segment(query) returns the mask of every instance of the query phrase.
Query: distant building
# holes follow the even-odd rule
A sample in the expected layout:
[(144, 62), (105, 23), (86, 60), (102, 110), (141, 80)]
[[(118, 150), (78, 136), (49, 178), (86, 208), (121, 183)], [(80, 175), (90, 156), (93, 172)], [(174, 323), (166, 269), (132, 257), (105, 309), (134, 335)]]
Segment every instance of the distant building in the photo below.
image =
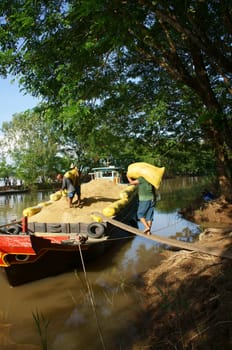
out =
[(115, 183), (120, 183), (121, 181), (120, 168), (116, 168), (115, 166), (107, 166), (109, 167), (104, 167), (92, 168), (92, 172), (88, 174), (90, 175), (92, 179), (105, 179), (111, 181), (112, 181)]

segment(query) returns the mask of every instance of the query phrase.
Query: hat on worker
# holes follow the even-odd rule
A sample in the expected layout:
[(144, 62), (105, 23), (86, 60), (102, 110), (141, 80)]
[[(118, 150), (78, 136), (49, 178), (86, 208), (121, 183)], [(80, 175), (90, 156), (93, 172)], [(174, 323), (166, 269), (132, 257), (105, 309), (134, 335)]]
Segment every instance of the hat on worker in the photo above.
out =
[(71, 163), (70, 168), (71, 169), (75, 168), (77, 166), (73, 163)]

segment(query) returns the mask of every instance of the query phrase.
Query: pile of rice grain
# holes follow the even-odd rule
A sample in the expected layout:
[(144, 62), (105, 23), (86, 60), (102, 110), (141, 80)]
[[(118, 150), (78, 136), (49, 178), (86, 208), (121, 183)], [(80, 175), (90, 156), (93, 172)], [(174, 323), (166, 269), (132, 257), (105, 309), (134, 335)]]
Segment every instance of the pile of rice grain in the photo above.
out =
[(65, 222), (73, 223), (78, 222), (92, 222), (91, 213), (94, 212), (102, 212), (102, 210), (113, 202), (120, 198), (120, 192), (125, 189), (129, 185), (125, 184), (116, 184), (108, 180), (99, 179), (97, 180), (93, 180), (87, 183), (81, 184), (81, 193), (82, 203), (80, 207), (75, 206), (75, 202), (78, 200), (75, 196), (73, 201), (74, 207), (69, 209), (69, 204), (67, 198), (63, 197), (59, 200), (54, 202), (48, 206), (44, 206), (40, 212), (28, 218), (28, 222), (46, 222), (50, 223)]

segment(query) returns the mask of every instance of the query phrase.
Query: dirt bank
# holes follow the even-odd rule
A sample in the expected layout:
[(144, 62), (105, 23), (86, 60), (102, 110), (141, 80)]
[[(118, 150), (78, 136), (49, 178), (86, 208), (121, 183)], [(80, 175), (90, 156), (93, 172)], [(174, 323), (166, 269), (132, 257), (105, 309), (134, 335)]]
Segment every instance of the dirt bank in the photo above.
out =
[(226, 227), (232, 225), (232, 204), (227, 202), (222, 198), (218, 198), (217, 200), (213, 200), (208, 202), (196, 201), (192, 206), (182, 209), (181, 213), (185, 218), (198, 224), (202, 225), (202, 227)]
[[(181, 349), (232, 349), (232, 281), (231, 272), (232, 260), (194, 252), (180, 251), (174, 253), (170, 251), (167, 257), (158, 268), (147, 270), (142, 277), (143, 281), (142, 291), (145, 299), (141, 341), (137, 348), (162, 350)], [(205, 228), (200, 237), (199, 244), (203, 247), (216, 248), (224, 252), (231, 252), (232, 258), (232, 205), (220, 199), (207, 203), (202, 203), (198, 209), (188, 208), (184, 210), (185, 217), (201, 225)]]

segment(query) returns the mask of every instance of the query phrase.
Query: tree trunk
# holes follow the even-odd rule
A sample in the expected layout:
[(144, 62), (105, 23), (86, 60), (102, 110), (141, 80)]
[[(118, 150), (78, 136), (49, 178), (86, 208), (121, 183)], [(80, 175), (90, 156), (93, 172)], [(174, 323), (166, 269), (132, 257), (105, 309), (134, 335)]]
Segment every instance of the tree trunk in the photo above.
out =
[(216, 155), (217, 161), (217, 169), (219, 186), (221, 194), (227, 201), (232, 201), (232, 187), (231, 178), (228, 174), (228, 170), (229, 166), (228, 167), (227, 162), (224, 157), (224, 153), (219, 150)]
[(211, 143), (215, 151), (215, 156), (216, 160), (218, 185), (219, 185), (220, 193), (227, 201), (232, 201), (232, 188), (231, 175), (230, 171), (231, 167), (230, 161), (228, 159), (224, 144), (224, 136), (223, 131), (213, 128), (212, 123), (210, 128), (207, 127), (206, 134), (208, 139)]
[(229, 133), (227, 120), (224, 114), (221, 106), (217, 98), (213, 89), (212, 89), (210, 81), (201, 52), (196, 50), (191, 45), (193, 61), (195, 66), (196, 78), (192, 80), (192, 87), (201, 98), (204, 104), (207, 108), (209, 117), (202, 125), (202, 127), (206, 132), (207, 138), (211, 143), (215, 151), (217, 170), (218, 182), (221, 195), (226, 199), (230, 201), (232, 200), (231, 166), (228, 155), (228, 150), (231, 151), (231, 137), (229, 142), (228, 139), (228, 133)]

